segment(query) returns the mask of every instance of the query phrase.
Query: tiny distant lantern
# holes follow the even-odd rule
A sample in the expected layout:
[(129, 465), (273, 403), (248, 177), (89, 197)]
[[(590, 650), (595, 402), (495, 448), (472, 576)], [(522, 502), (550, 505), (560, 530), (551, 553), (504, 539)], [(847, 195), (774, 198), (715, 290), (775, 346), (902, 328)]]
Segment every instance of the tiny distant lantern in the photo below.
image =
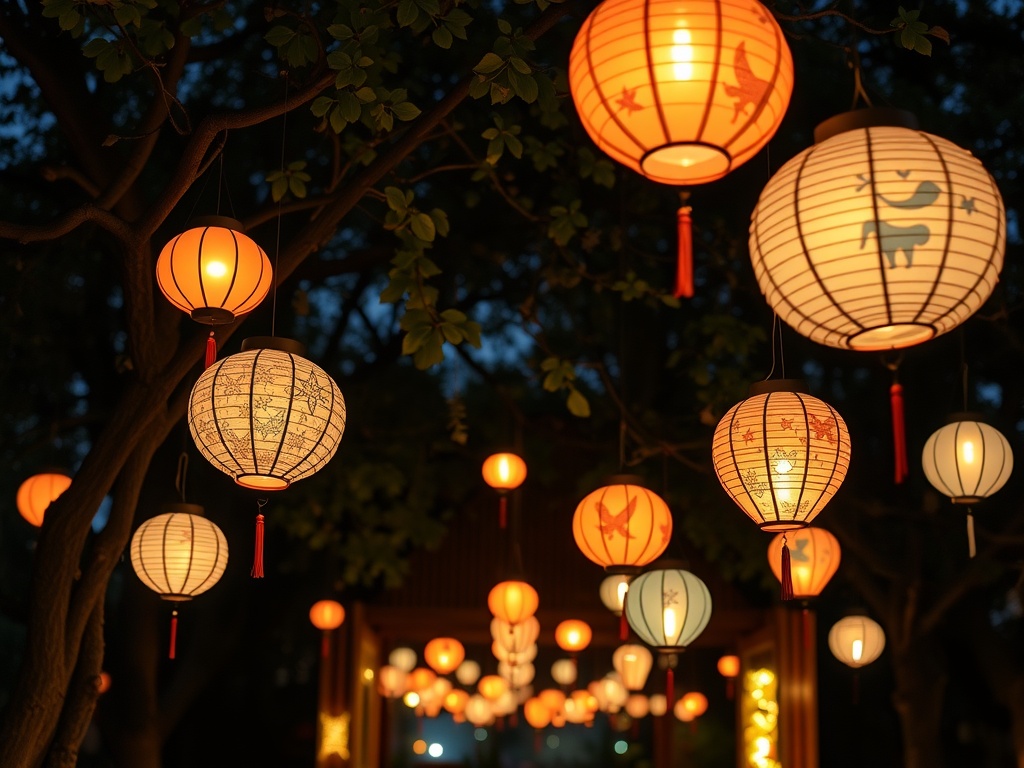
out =
[(620, 619), (619, 639), (623, 641), (628, 640), (628, 624), (623, 613), (623, 605), (630, 578), (629, 574), (610, 574), (602, 580), (599, 589), (599, 595), (603, 605)]
[(818, 596), (837, 571), (841, 560), (841, 551), (839, 543), (835, 536), (823, 528), (811, 526), (788, 533), (779, 533), (770, 542), (767, 553), (768, 562), (776, 578), (782, 581), (783, 577), (782, 559), (785, 543), (782, 538), (788, 535), (788, 542), (793, 599), (805, 601)]
[[(322, 469), (335, 454), (345, 428), (347, 414), (344, 398), (336, 383), (323, 369), (303, 357), (306, 348), (294, 340), (276, 337), (251, 337), (242, 342), (242, 351), (219, 360), (202, 373), (192, 389), (188, 406), (189, 429), (199, 451), (213, 466), (233, 478), (239, 486), (261, 491), (278, 491)], [(263, 514), (257, 514), (256, 547), (252, 576), (263, 578)]]
[[(712, 457), (716, 474), (727, 495), (764, 531), (785, 533), (806, 527), (821, 511), (839, 488), (846, 476), (850, 459), (850, 437), (845, 421), (831, 405), (807, 393), (805, 381), (780, 378), (751, 384), (749, 397), (732, 406), (718, 423), (713, 437)], [(793, 597), (789, 552), (784, 535), (782, 551), (782, 597), (787, 600)]]
[(488, 606), (493, 616), (507, 622), (511, 625), (516, 625), (532, 617), (539, 606), (539, 597), (535, 589), (525, 581), (513, 580), (508, 580), (497, 583), (490, 591), (488, 597)]
[(502, 529), (506, 528), (507, 520), (507, 497), (509, 492), (519, 487), (525, 480), (527, 473), (527, 468), (524, 460), (516, 454), (508, 452), (501, 452), (489, 456), (484, 462), (482, 468), (482, 474), (486, 483), (497, 491), (499, 495), (499, 524)]
[(509, 683), (507, 679), (499, 675), (495, 674), (482, 676), (477, 684), (477, 689), (480, 694), (490, 701), (495, 701), (509, 689)]
[(650, 711), (649, 699), (645, 694), (639, 693), (631, 693), (627, 699), (624, 709), (629, 716), (635, 720), (638, 720), (648, 715)]
[(587, 622), (576, 619), (565, 619), (556, 626), (554, 634), (556, 643), (558, 647), (574, 656), (588, 647), (592, 638), (592, 631), (590, 626)]
[(458, 682), (465, 686), (470, 686), (476, 683), (480, 676), (481, 670), (479, 663), (474, 660), (468, 659), (460, 663), (455, 671), (455, 675)]
[[(164, 512), (143, 522), (133, 534), (130, 544), (130, 559), (134, 570), (141, 581), (163, 599), (177, 605), (205, 592), (216, 584), (224, 573), (228, 558), (228, 547), (226, 539), (220, 528), (203, 516), (203, 507), (194, 504), (175, 503), (164, 505)], [(172, 613), (169, 652), (169, 658), (175, 658), (178, 610), (175, 606)]]
[(55, 500), (70, 487), (72, 480), (70, 476), (60, 470), (48, 470), (32, 475), (22, 482), (16, 493), (16, 507), (23, 518), (33, 526), (38, 527), (42, 525), (46, 511), (50, 505)]
[[(755, 0), (692, 0), (684, 5), (667, 0), (605, 0), (592, 11), (579, 30), (570, 53), (568, 76), (573, 101), (585, 130), (599, 148), (616, 161), (654, 182), (684, 186), (716, 181), (753, 157), (774, 135), (786, 111), (793, 88), (793, 61), (782, 31), (769, 10)], [(676, 296), (692, 296), (688, 206), (678, 211), (679, 251)]]
[(922, 455), (923, 471), (930, 484), (950, 498), (953, 503), (967, 507), (968, 550), (971, 558), (976, 552), (972, 506), (1001, 489), (1010, 477), (1013, 465), (1012, 449), (1006, 437), (996, 429), (983, 421), (983, 417), (978, 413), (961, 412), (950, 415), (947, 424), (930, 435), (925, 444)]
[(857, 699), (857, 674), (860, 668), (873, 662), (881, 655), (885, 645), (885, 635), (880, 625), (868, 616), (859, 613), (855, 613), (838, 620), (829, 631), (828, 644), (831, 651), (838, 660), (854, 669), (854, 681), (853, 698)]
[(389, 654), (389, 664), (398, 668), (406, 673), (410, 672), (415, 668), (417, 661), (417, 654), (412, 648), (405, 646), (400, 646), (393, 649)]
[(708, 705), (708, 700), (701, 692), (692, 691), (687, 693), (676, 702), (673, 708), (674, 714), (680, 721), (690, 723), (693, 729), (696, 725), (696, 719), (706, 712)]
[(408, 691), (408, 671), (394, 665), (389, 664), (381, 667), (377, 674), (377, 686), (379, 694), (389, 699), (399, 699)]
[(606, 484), (587, 495), (576, 508), (573, 519), (573, 533), (576, 544), (584, 555), (593, 562), (603, 567), (608, 574), (636, 574), (661, 555), (671, 541), (672, 519), (668, 506), (662, 498), (642, 485), (642, 479), (633, 475), (616, 475), (607, 479)]
[(666, 561), (634, 578), (626, 595), (624, 611), (631, 628), (643, 642), (666, 657), (666, 698), (673, 702), (674, 668), (678, 655), (702, 633), (710, 619), (712, 606), (711, 595), (705, 583), (697, 576), (681, 567), (679, 563)]
[(172, 238), (163, 248), (157, 259), (156, 275), (159, 288), (168, 301), (196, 321), (208, 325), (220, 325), (230, 323), (255, 309), (263, 300), (271, 289), (273, 275), (271, 263), (265, 251), (244, 233), (244, 227), (235, 219), (219, 216), (197, 218), (186, 231)]
[(620, 646), (613, 652), (612, 661), (613, 667), (618, 674), (626, 690), (633, 692), (642, 690), (646, 684), (647, 679), (653, 664), (653, 655), (646, 646), (639, 644), (625, 644)]
[(444, 709), (452, 715), (454, 722), (465, 722), (464, 710), (470, 695), (466, 690), (454, 688), (445, 695), (443, 702)]
[(734, 699), (735, 681), (740, 672), (740, 659), (737, 655), (731, 654), (721, 656), (717, 663), (717, 670), (727, 681), (726, 693), (729, 700)]
[(343, 606), (335, 600), (326, 599), (315, 602), (309, 612), (310, 620), (314, 627), (322, 631), (321, 654), (323, 658), (329, 657), (329, 642), (330, 632), (341, 626), (345, 617), (345, 612)]
[(660, 717), (665, 715), (667, 711), (667, 700), (665, 694), (656, 693), (658, 694), (653, 694), (648, 697), (648, 704), (649, 714), (655, 717)]
[(566, 721), (576, 724), (585, 724), (591, 722), (594, 718), (595, 713), (600, 709), (598, 699), (588, 690), (578, 689), (571, 692), (564, 702), (563, 710)]
[(446, 675), (455, 671), (465, 658), (465, 650), (463, 644), (455, 638), (447, 637), (437, 637), (428, 642), (424, 649), (423, 657), (429, 666), (440, 675)]
[(552, 663), (550, 671), (551, 677), (555, 682), (564, 688), (571, 686), (575, 683), (578, 677), (578, 666), (575, 660), (570, 658), (557, 659)]

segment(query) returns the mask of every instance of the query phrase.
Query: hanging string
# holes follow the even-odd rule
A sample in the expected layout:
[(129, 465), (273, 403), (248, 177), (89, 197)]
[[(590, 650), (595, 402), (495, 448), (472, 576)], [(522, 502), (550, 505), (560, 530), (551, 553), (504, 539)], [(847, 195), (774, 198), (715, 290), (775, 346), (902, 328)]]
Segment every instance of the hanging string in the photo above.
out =
[(972, 513), (972, 509), (968, 506), (967, 511), (967, 527), (968, 545), (969, 557), (974, 558), (976, 554), (976, 549), (974, 525), (974, 517)]
[(259, 512), (256, 518), (256, 526), (255, 547), (254, 562), (251, 574), (253, 578), (264, 578), (264, 516), (261, 511), (268, 501), (267, 499), (259, 499), (257, 502)]
[(676, 298), (690, 298), (694, 295), (693, 278), (693, 256), (691, 207), (686, 204), (690, 195), (689, 191), (684, 191), (680, 193), (681, 206), (677, 209), (677, 267), (676, 282), (674, 294)]
[[(278, 201), (276, 229), (274, 275), (272, 303), (271, 336), (275, 335), (276, 320), (277, 286), (280, 280), (278, 271), (279, 263), (284, 194)], [(280, 171), (284, 176), (285, 170), (287, 115), (288, 111), (287, 104), (289, 92), (289, 79), (287, 70), (282, 70), (280, 74), (285, 78), (285, 86), (284, 97), (285, 107), (282, 118), (282, 133), (280, 159)]]
[(188, 460), (188, 454), (183, 451), (180, 455), (178, 461), (175, 482), (175, 487), (179, 494), (182, 502), (186, 502), (185, 488), (185, 484), (187, 472)]
[(907, 454), (905, 426), (905, 412), (903, 394), (903, 389), (898, 380), (898, 370), (903, 358), (902, 352), (894, 361), (889, 362), (883, 357), (886, 367), (892, 372), (893, 376), (890, 392), (891, 413), (893, 434), (895, 483), (900, 484), (908, 476), (909, 468)]
[(779, 362), (781, 373), (781, 377), (785, 379), (785, 370), (784, 353), (781, 324), (777, 313), (773, 313), (771, 340), (771, 367), (764, 381), (771, 379), (775, 371), (777, 361)]
[(782, 538), (781, 563), (781, 597), (783, 601), (793, 600), (793, 587), (791, 567), (791, 555), (788, 546), (788, 540), (785, 531)]

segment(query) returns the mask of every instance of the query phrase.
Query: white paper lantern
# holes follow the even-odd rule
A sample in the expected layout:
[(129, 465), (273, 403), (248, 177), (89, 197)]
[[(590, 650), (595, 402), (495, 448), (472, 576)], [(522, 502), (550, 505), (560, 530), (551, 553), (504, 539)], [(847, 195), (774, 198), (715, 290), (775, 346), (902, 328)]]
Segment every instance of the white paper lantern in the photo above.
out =
[(166, 512), (144, 521), (134, 533), (130, 545), (130, 558), (133, 568), (141, 581), (163, 599), (174, 602), (186, 601), (206, 591), (216, 584), (224, 573), (228, 559), (228, 544), (221, 529), (202, 515), (203, 507), (193, 504), (178, 503), (165, 505)]
[(858, 668), (871, 663), (881, 655), (885, 645), (885, 635), (880, 625), (868, 616), (856, 614), (845, 617), (834, 624), (828, 635), (829, 648), (837, 659), (851, 667)]
[(653, 664), (653, 657), (649, 649), (643, 645), (632, 643), (619, 646), (613, 653), (612, 663), (623, 684), (628, 691), (638, 691), (643, 689)]
[(979, 414), (958, 413), (950, 416), (949, 423), (937, 430), (927, 439), (922, 454), (922, 466), (926, 477), (931, 484), (957, 504), (975, 504), (1002, 488), (1012, 473), (1013, 463), (1012, 448), (1003, 434), (983, 421)]
[(666, 653), (680, 652), (701, 634), (710, 620), (712, 605), (711, 595), (705, 583), (692, 573), (666, 561), (663, 567), (653, 568), (633, 578), (627, 591), (624, 609), (629, 625), (642, 641), (653, 648)]

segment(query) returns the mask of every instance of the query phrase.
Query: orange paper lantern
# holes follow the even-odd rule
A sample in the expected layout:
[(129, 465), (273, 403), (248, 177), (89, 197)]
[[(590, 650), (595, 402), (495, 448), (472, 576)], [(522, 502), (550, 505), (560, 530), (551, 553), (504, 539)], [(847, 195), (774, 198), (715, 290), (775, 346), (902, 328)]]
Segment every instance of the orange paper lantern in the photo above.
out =
[(592, 629), (585, 621), (574, 619), (568, 619), (559, 623), (555, 629), (555, 642), (561, 649), (571, 653), (576, 653), (585, 649), (589, 644), (592, 638)]
[(514, 453), (504, 452), (491, 455), (485, 461), (482, 467), (482, 474), (485, 481), (489, 486), (501, 492), (513, 490), (519, 487), (525, 480), (527, 473), (526, 465), (523, 459)]
[(311, 608), (309, 614), (310, 620), (314, 627), (321, 630), (328, 631), (338, 628), (343, 623), (345, 616), (345, 611), (341, 604), (333, 600), (319, 600)]
[(797, 599), (805, 599), (817, 597), (838, 569), (840, 561), (840, 548), (838, 540), (829, 532), (820, 528), (810, 526), (787, 534), (781, 533), (774, 537), (768, 547), (768, 561), (776, 579), (783, 580), (783, 567), (782, 563), (784, 538), (790, 552), (790, 570), (792, 582), (792, 598)]
[(36, 474), (28, 478), (20, 485), (16, 494), (16, 507), (23, 518), (34, 526), (38, 527), (42, 525), (45, 513), (51, 503), (57, 499), (71, 484), (72, 478), (60, 471), (48, 471)]
[(571, 50), (568, 72), (571, 94), (584, 128), (599, 148), (619, 163), (658, 183), (685, 185), (706, 183), (722, 177), (755, 155), (775, 133), (787, 109), (793, 86), (793, 62), (781, 29), (766, 7), (753, 0), (605, 0), (585, 19)]
[(488, 596), (488, 606), (494, 617), (501, 619), (513, 625), (520, 623), (533, 616), (539, 605), (539, 598), (535, 588), (523, 581), (508, 580), (499, 583), (492, 588)]
[(439, 674), (444, 675), (455, 671), (462, 662), (465, 656), (465, 652), (463, 644), (455, 638), (447, 637), (438, 637), (428, 642), (424, 649), (423, 657), (429, 666)]

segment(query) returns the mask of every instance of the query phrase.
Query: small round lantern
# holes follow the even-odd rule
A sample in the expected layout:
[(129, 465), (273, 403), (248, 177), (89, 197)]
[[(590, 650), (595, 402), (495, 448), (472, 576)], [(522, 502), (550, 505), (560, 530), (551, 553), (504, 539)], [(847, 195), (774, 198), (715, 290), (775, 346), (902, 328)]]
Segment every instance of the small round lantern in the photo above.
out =
[[(163, 599), (175, 603), (185, 602), (213, 587), (223, 575), (228, 559), (228, 547), (226, 539), (220, 528), (203, 516), (203, 507), (193, 504), (176, 503), (164, 505), (166, 511), (143, 522), (133, 534), (130, 544), (130, 559), (134, 570), (141, 581)], [(174, 658), (177, 626), (177, 610), (172, 611), (169, 658)]]
[(482, 676), (477, 684), (477, 689), (480, 694), (490, 701), (495, 701), (509, 689), (509, 682), (503, 677), (496, 674)]
[(549, 709), (553, 714), (561, 712), (564, 706), (567, 696), (562, 690), (551, 688), (540, 690), (537, 696)]
[(925, 443), (922, 455), (922, 468), (930, 484), (949, 497), (953, 503), (967, 506), (967, 524), (969, 555), (975, 556), (974, 522), (971, 506), (1000, 490), (1012, 474), (1013, 460), (1012, 449), (1003, 434), (983, 421), (980, 414), (963, 412), (950, 415), (947, 424), (932, 434)]
[(474, 660), (468, 659), (462, 662), (455, 670), (455, 675), (458, 682), (465, 686), (470, 686), (476, 683), (480, 676), (481, 670), (479, 663)]
[(70, 487), (72, 480), (70, 476), (61, 471), (53, 470), (38, 473), (31, 476), (22, 482), (16, 493), (16, 507), (23, 518), (32, 525), (38, 527), (42, 525), (45, 513), (51, 503)]
[(735, 679), (739, 676), (741, 666), (739, 657), (730, 653), (719, 658), (716, 666), (719, 674), (726, 678), (726, 693), (729, 700), (734, 699), (735, 689)]
[(397, 699), (402, 697), (408, 690), (408, 671), (396, 666), (389, 664), (383, 666), (378, 670), (377, 679), (377, 687), (381, 695), (389, 699)]
[(482, 468), (483, 478), (487, 484), (499, 493), (499, 526), (503, 529), (507, 527), (507, 496), (508, 492), (517, 488), (525, 481), (527, 470), (524, 460), (516, 454), (508, 452), (500, 452), (489, 456), (484, 462)]
[(480, 694), (474, 694), (469, 697), (466, 703), (463, 713), (466, 720), (476, 727), (483, 727), (489, 725), (495, 721), (495, 717), (493, 711), (492, 702)]
[(631, 693), (628, 698), (624, 706), (625, 711), (633, 720), (638, 720), (648, 715), (650, 711), (649, 699), (646, 695), (639, 693)]
[(643, 486), (641, 478), (633, 475), (618, 475), (608, 478), (605, 485), (587, 495), (576, 508), (573, 519), (573, 535), (578, 547), (588, 559), (604, 568), (609, 573), (633, 575), (660, 556), (668, 546), (672, 531), (672, 518), (668, 506), (661, 497)]
[(885, 635), (880, 625), (872, 619), (864, 615), (855, 614), (844, 617), (834, 624), (828, 635), (828, 642), (830, 650), (837, 659), (853, 668), (858, 668), (871, 663), (881, 655), (885, 645)]
[(613, 652), (612, 663), (623, 684), (628, 691), (638, 691), (643, 689), (653, 664), (653, 657), (650, 651), (646, 646), (638, 644), (625, 644), (620, 646)]
[(576, 724), (583, 724), (591, 722), (594, 718), (595, 713), (600, 709), (598, 699), (588, 690), (578, 689), (571, 692), (563, 704), (563, 712), (566, 721)]
[(693, 718), (699, 717), (707, 711), (708, 705), (708, 700), (705, 695), (697, 691), (689, 691), (679, 701), (683, 710), (687, 712)]
[(540, 730), (545, 728), (551, 723), (552, 715), (552, 711), (544, 701), (538, 697), (535, 696), (530, 698), (524, 703), (523, 710), (524, 718), (530, 726), (536, 730)]
[(507, 661), (499, 661), (497, 667), (497, 674), (506, 680), (510, 689), (517, 692), (522, 690), (533, 682), (536, 674), (535, 666), (530, 662)]
[(838, 115), (819, 125), (815, 132), (816, 144), (787, 162), (765, 186), (752, 216), (749, 248), (756, 277), (767, 302), (780, 318), (800, 334), (827, 347), (868, 351), (891, 350), (913, 346), (954, 329), (977, 311), (991, 295), (1002, 267), (1006, 237), (1006, 216), (1000, 193), (988, 171), (967, 151), (942, 138), (918, 130), (914, 116), (899, 110), (864, 109)]
[(568, 70), (571, 95), (584, 127), (597, 146), (615, 160), (654, 181), (677, 185), (698, 184), (716, 180), (751, 158), (774, 135), (786, 111), (793, 86), (793, 62), (781, 29), (769, 11), (755, 0), (692, 0), (684, 5), (667, 0), (603, 0), (584, 21), (571, 50)]
[(230, 324), (239, 316), (250, 312), (258, 306), (267, 295), (272, 284), (272, 268), (267, 254), (250, 238), (244, 234), (241, 223), (228, 217), (213, 216), (197, 219), (189, 229), (171, 239), (162, 249), (157, 261), (156, 276), (159, 288), (169, 302), (198, 322), (210, 325)]
[(564, 687), (572, 686), (576, 681), (578, 676), (577, 665), (575, 659), (563, 658), (553, 662), (550, 670), (551, 678), (558, 684)]
[(464, 710), (470, 695), (466, 690), (456, 688), (449, 691), (445, 696), (443, 700), (443, 708), (452, 715), (454, 722), (465, 722)]
[(667, 711), (667, 700), (664, 694), (657, 693), (649, 696), (648, 701), (648, 706), (649, 712), (652, 716), (659, 717), (664, 716)]
[(806, 393), (806, 385), (801, 380), (764, 380), (750, 387), (750, 396), (730, 408), (717, 425), (713, 438), (712, 456), (717, 476), (727, 494), (763, 530), (772, 532), (795, 530), (806, 526), (817, 516), (838, 489), (846, 475), (850, 459), (850, 438), (845, 422), (835, 409), (823, 401)]
[(769, 544), (767, 555), (770, 566), (776, 578), (783, 581), (783, 547), (788, 545), (793, 598), (805, 600), (818, 596), (836, 572), (841, 560), (839, 541), (831, 533), (819, 527), (809, 526), (793, 532), (777, 534)]
[(532, 617), (539, 606), (539, 597), (535, 589), (525, 581), (507, 580), (499, 583), (490, 590), (488, 597), (488, 606), (493, 616), (514, 625)]
[(617, 574), (613, 573), (604, 578), (599, 587), (599, 596), (603, 605), (616, 616), (619, 617), (619, 639), (625, 642), (628, 638), (628, 624), (623, 613), (623, 605), (630, 578), (629, 574)]
[(447, 637), (437, 637), (428, 642), (424, 649), (423, 657), (429, 666), (440, 675), (445, 675), (455, 671), (464, 660), (465, 652), (463, 644), (455, 638)]
[(421, 694), (432, 686), (437, 679), (437, 675), (433, 670), (426, 667), (416, 667), (408, 673), (407, 684), (407, 689)]
[(410, 672), (415, 668), (417, 661), (417, 654), (413, 649), (406, 646), (401, 646), (393, 649), (389, 654), (389, 664), (398, 668), (406, 673)]
[(556, 626), (554, 634), (556, 643), (559, 648), (572, 654), (579, 653), (587, 648), (592, 638), (592, 629), (585, 621), (574, 619), (568, 619), (561, 622)]
[(341, 604), (336, 601), (326, 599), (315, 602), (309, 612), (310, 621), (314, 626), (322, 631), (321, 654), (322, 658), (328, 658), (330, 648), (329, 633), (341, 626), (345, 617), (345, 611)]

